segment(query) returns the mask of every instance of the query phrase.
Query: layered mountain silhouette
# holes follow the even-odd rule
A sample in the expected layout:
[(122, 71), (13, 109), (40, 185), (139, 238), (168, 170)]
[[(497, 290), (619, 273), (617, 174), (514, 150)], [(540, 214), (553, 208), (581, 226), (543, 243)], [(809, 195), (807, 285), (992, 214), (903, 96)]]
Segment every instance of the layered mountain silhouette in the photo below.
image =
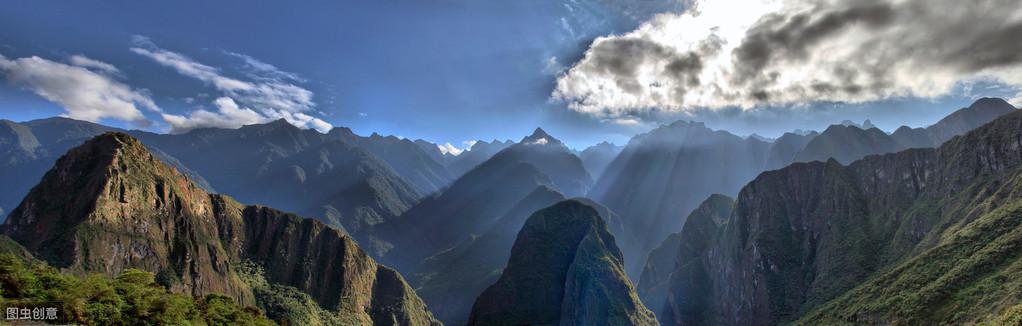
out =
[(602, 142), (587, 148), (578, 154), (586, 169), (594, 178), (598, 178), (618, 154), (623, 150), (623, 146), (618, 146), (608, 142)]
[(726, 132), (711, 130), (701, 123), (677, 122), (633, 138), (622, 152), (610, 165), (591, 191), (589, 196), (621, 215), (626, 222), (626, 231), (644, 242), (637, 250), (624, 252), (627, 273), (637, 280), (648, 253), (671, 233), (679, 231), (685, 221), (684, 212), (690, 212), (705, 198), (713, 193), (733, 194), (763, 169), (770, 144), (754, 138), (742, 138)]
[(516, 204), (504, 215), (482, 234), (463, 241), (451, 248), (427, 258), (416, 268), (416, 275), (410, 279), (417, 291), (429, 305), (438, 318), (448, 325), (463, 325), (467, 322), (473, 302), (486, 288), (494, 283), (500, 276), (511, 253), (511, 248), (519, 231), (531, 214), (565, 199), (562, 194), (547, 186), (540, 186)]
[[(646, 306), (656, 312), (661, 324), (668, 325), (682, 324), (687, 325), (713, 324), (703, 318), (701, 311), (706, 309), (704, 300), (705, 296), (689, 295), (707, 290), (701, 287), (708, 276), (704, 273), (702, 254), (717, 231), (729, 216), (734, 202), (732, 198), (723, 195), (715, 194), (709, 197), (688, 215), (682, 231), (671, 235), (651, 252), (644, 268), (637, 287), (640, 297)], [(694, 287), (681, 290), (671, 286), (681, 284), (690, 285)], [(686, 294), (668, 298), (668, 294)], [(688, 319), (680, 319), (675, 316), (684, 316)]]
[(901, 128), (923, 136), (928, 142), (906, 145), (907, 131), (889, 135), (876, 128), (861, 129), (862, 125), (852, 123), (833, 125), (821, 133), (787, 133), (770, 144), (755, 137), (742, 138), (724, 131), (711, 130), (701, 123), (677, 122), (634, 137), (596, 182), (589, 196), (621, 215), (626, 221), (625, 229), (636, 238), (645, 240), (638, 251), (624, 250), (627, 272), (637, 280), (649, 253), (670, 234), (680, 231), (685, 222), (685, 213), (694, 210), (703, 198), (716, 193), (735, 196), (742, 187), (763, 171), (780, 168), (794, 162), (825, 161), (833, 159), (846, 164), (869, 155), (897, 152), (906, 148), (937, 146), (953, 136), (972, 129), (999, 116), (1016, 111), (1014, 107), (1000, 99), (983, 98), (968, 107), (961, 109), (928, 128)]
[(587, 190), (592, 181), (581, 162), (558, 140), (538, 128), (532, 135), (523, 138), (521, 142), (504, 149), (456, 180), (446, 189), (424, 199), (398, 218), (387, 222), (378, 228), (378, 236), (394, 242), (394, 254), (382, 255), (381, 260), (406, 273), (414, 273), (416, 266), (426, 258), (485, 232), (524, 198), (541, 186), (546, 186), (568, 196), (579, 195)]
[(579, 201), (567, 200), (536, 212), (528, 219), (516, 239), (507, 266), (498, 280), (484, 291), (474, 303), (468, 325), (657, 325), (654, 314), (643, 306), (624, 272), (621, 252), (617, 249), (614, 239), (596, 209)]
[(312, 130), (301, 130), (282, 120), (266, 124), (245, 126), (238, 129), (199, 129), (180, 135), (136, 133), (142, 141), (177, 158), (185, 165), (206, 177), (216, 190), (230, 195), (242, 201), (272, 206), (318, 218), (332, 226), (347, 230), (361, 242), (370, 245), (368, 227), (399, 214), (413, 205), (421, 195), (383, 161), (363, 148), (345, 141), (328, 139), (335, 136), (325, 135)]
[(862, 125), (834, 125), (810, 141), (796, 156), (793, 162), (826, 161), (832, 157), (844, 165), (869, 155), (889, 153), (911, 148), (919, 148), (936, 147), (955, 136), (963, 134), (1000, 116), (1015, 111), (1014, 107), (1002, 99), (992, 98), (981, 98), (966, 108), (959, 109), (931, 126), (924, 128), (899, 127), (892, 135), (875, 128), (867, 128)]
[(62, 156), (10, 215), (3, 227), (3, 233), (20, 243), (36, 257), (54, 266), (79, 273), (98, 273), (114, 276), (131, 267), (156, 273), (160, 283), (176, 292), (188, 294), (224, 293), (244, 303), (265, 305), (275, 292), (258, 291), (239, 265), (256, 265), (261, 272), (255, 275), (263, 282), (294, 291), (289, 294), (310, 298), (342, 324), (374, 324), (439, 325), (411, 288), (397, 272), (375, 262), (349, 237), (319, 222), (261, 206), (245, 206), (226, 196), (207, 193), (177, 170), (164, 164), (136, 139), (123, 133), (106, 133), (92, 139)]
[(445, 156), (436, 156), (439, 152), (436, 145), (420, 140), (416, 142), (392, 136), (384, 136), (374, 133), (368, 137), (362, 137), (355, 134), (348, 128), (334, 128), (327, 134), (328, 138), (335, 139), (363, 148), (385, 162), (420, 194), (430, 194), (446, 186), (453, 178), (445, 166), (446, 160)]
[(514, 144), (514, 142), (510, 140), (501, 141), (497, 140), (489, 141), (480, 141), (476, 142), (466, 151), (454, 158), (449, 158), (447, 168), (451, 176), (456, 179), (460, 177), (480, 164), (490, 159), (493, 155)]
[(717, 228), (686, 227), (682, 237), (708, 240), (702, 252), (680, 249), (661, 319), (678, 324), (767, 325), (793, 322), (797, 324), (970, 324), (997, 317), (1019, 302), (1016, 293), (1008, 289), (1019, 286), (1022, 239), (1019, 235), (1022, 200), (1017, 189), (1022, 189), (1022, 113), (1014, 111), (935, 149), (912, 149), (893, 154), (870, 156), (846, 166), (833, 161), (794, 164), (781, 170), (765, 172), (742, 189), (727, 220)]

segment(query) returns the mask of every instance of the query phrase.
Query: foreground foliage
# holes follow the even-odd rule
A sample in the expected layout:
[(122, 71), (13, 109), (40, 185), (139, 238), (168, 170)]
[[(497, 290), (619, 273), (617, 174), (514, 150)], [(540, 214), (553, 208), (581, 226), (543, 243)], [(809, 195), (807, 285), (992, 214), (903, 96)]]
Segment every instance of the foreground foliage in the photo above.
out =
[(263, 316), (261, 311), (255, 308), (241, 306), (230, 297), (214, 294), (194, 298), (172, 293), (157, 283), (152, 273), (130, 268), (114, 279), (99, 275), (81, 277), (64, 274), (52, 267), (40, 262), (26, 262), (12, 254), (0, 254), (0, 308), (5, 312), (7, 307), (30, 308), (56, 308), (58, 312), (55, 323), (77, 323), (91, 325), (273, 325), (274, 323)]

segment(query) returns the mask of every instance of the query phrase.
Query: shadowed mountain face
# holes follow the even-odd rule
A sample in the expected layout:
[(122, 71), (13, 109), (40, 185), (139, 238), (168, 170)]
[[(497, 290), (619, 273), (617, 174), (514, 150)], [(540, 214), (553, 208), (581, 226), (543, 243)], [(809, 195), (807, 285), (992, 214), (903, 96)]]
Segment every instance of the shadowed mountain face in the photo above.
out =
[[(822, 133), (798, 134), (788, 133), (770, 144), (753, 137), (742, 138), (723, 131), (710, 130), (700, 123), (677, 122), (635, 137), (609, 166), (596, 183), (589, 195), (624, 217), (626, 230), (637, 238), (646, 240), (636, 252), (625, 249), (626, 270), (633, 278), (637, 278), (649, 252), (671, 233), (680, 231), (685, 219), (682, 212), (690, 212), (699, 204), (699, 200), (715, 193), (736, 195), (738, 190), (762, 171), (784, 167), (794, 161), (825, 161), (832, 158), (846, 164), (869, 155), (895, 152), (907, 148), (908, 136), (889, 135), (876, 128), (864, 130), (855, 124), (833, 125)], [(960, 110), (928, 128), (905, 129), (901, 134), (915, 133), (917, 138), (931, 140), (922, 144), (929, 147), (938, 145), (957, 132), (974, 128), (998, 116), (1016, 110), (1001, 99), (981, 99), (969, 107)]]
[(865, 130), (855, 126), (837, 125), (832, 125), (818, 136), (814, 137), (795, 157), (795, 162), (827, 161), (832, 158), (843, 164), (847, 164), (868, 155), (894, 152), (903, 148), (896, 140), (881, 130), (876, 128)]
[(624, 147), (615, 145), (607, 142), (602, 142), (585, 149), (579, 155), (579, 156), (587, 170), (594, 178), (598, 178), (618, 154), (622, 151)]
[(416, 289), (440, 320), (449, 325), (463, 325), (467, 322), (473, 302), (486, 288), (494, 283), (500, 275), (511, 253), (511, 248), (519, 231), (532, 213), (566, 199), (560, 193), (546, 186), (540, 186), (520, 201), (486, 231), (480, 235), (461, 242), (453, 248), (442, 251), (428, 258), (418, 266), (412, 282)]
[(668, 298), (707, 298), (696, 311), (684, 302), (669, 302), (665, 320), (704, 321), (712, 324), (765, 325), (795, 321), (810, 325), (845, 323), (892, 324), (970, 324), (1000, 313), (1017, 302), (1017, 292), (1002, 290), (1019, 286), (1020, 251), (1013, 249), (1022, 246), (1022, 237), (1018, 236), (1022, 182), (1022, 113), (1013, 112), (963, 136), (952, 139), (937, 149), (913, 149), (893, 154), (871, 156), (844, 167), (836, 161), (795, 164), (780, 170), (763, 173), (740, 192), (731, 215), (718, 232), (702, 232), (693, 238), (710, 238), (709, 245), (696, 257), (679, 255), (678, 267), (697, 262), (703, 265), (683, 278), (672, 277)]
[[(642, 273), (637, 289), (644, 304), (656, 313), (661, 324), (668, 325), (680, 324), (691, 325), (709, 324), (699, 312), (705, 308), (705, 296), (685, 296), (668, 298), (668, 293), (699, 293), (700, 289), (690, 289), (680, 290), (671, 288), (671, 284), (687, 281), (698, 287), (707, 277), (702, 271), (704, 262), (699, 258), (718, 229), (730, 215), (734, 200), (726, 196), (715, 194), (709, 197), (687, 216), (683, 231), (671, 235), (655, 249), (650, 254)], [(676, 315), (690, 316), (686, 321), (672, 318)], [(681, 314), (674, 313), (676, 309), (685, 312)]]
[(538, 129), (534, 134), (503, 150), (459, 178), (448, 188), (423, 200), (400, 217), (377, 228), (379, 237), (389, 241), (396, 247), (394, 254), (386, 254), (380, 259), (406, 273), (412, 273), (423, 259), (450, 248), (471, 237), (485, 232), (518, 203), (540, 186), (546, 186), (565, 194), (577, 194), (587, 189), (591, 181), (580, 160), (575, 156), (558, 140)]
[(474, 303), (468, 325), (657, 325), (654, 315), (642, 305), (624, 272), (621, 254), (597, 210), (579, 201), (567, 200), (536, 212), (528, 219), (516, 239), (506, 267), (497, 282), (485, 290)]
[[(328, 138), (342, 141), (364, 149), (385, 162), (400, 176), (419, 193), (424, 195), (433, 193), (445, 186), (453, 179), (444, 165), (445, 157), (434, 155), (439, 153), (435, 144), (431, 144), (431, 149), (410, 140), (389, 136), (385, 137), (375, 133), (368, 137), (363, 137), (356, 135), (348, 128), (334, 128), (327, 134)], [(436, 153), (426, 152), (430, 150)]]
[(511, 140), (502, 141), (494, 140), (492, 142), (480, 141), (476, 142), (467, 150), (456, 157), (451, 158), (447, 168), (451, 176), (456, 179), (461, 177), (469, 171), (491, 158), (497, 153), (514, 144)]
[(781, 168), (791, 163), (796, 161), (796, 157), (806, 146), (812, 140), (820, 134), (817, 132), (813, 131), (805, 134), (791, 133), (786, 133), (774, 141), (767, 155), (764, 170), (772, 170)]
[(244, 206), (225, 196), (208, 194), (175, 169), (163, 164), (136, 139), (121, 133), (106, 133), (66, 153), (11, 214), (2, 231), (37, 256), (55, 266), (81, 273), (99, 273), (114, 276), (129, 268), (137, 268), (157, 274), (162, 283), (173, 291), (186, 294), (225, 293), (245, 303), (264, 304), (253, 293), (253, 284), (245, 282), (237, 266), (246, 262), (262, 267), (266, 282), (296, 289), (346, 323), (428, 325), (438, 324), (412, 290), (396, 272), (376, 263), (347, 236), (318, 222), (260, 206)]
[(622, 216), (625, 221), (625, 229), (638, 239), (644, 239), (638, 251), (625, 253), (627, 273), (637, 279), (648, 253), (671, 233), (680, 231), (685, 219), (685, 212), (691, 212), (705, 198), (713, 193), (733, 194), (762, 170), (770, 144), (754, 138), (742, 138), (723, 131), (713, 131), (700, 123), (678, 122), (633, 138), (622, 152), (610, 165), (590, 193), (590, 197), (605, 205)]
[(181, 135), (162, 135), (137, 132), (142, 141), (180, 159), (182, 163), (206, 177), (216, 189), (245, 201), (273, 206), (315, 217), (336, 227), (345, 229), (362, 242), (368, 243), (368, 227), (398, 215), (418, 201), (419, 193), (394, 172), (386, 162), (349, 140), (336, 139), (311, 130), (301, 130), (281, 120), (269, 124), (244, 126), (238, 129), (200, 129)]
[(889, 153), (911, 148), (923, 148), (936, 147), (955, 136), (961, 135), (1016, 109), (1002, 99), (988, 98), (981, 98), (966, 108), (959, 109), (931, 126), (924, 128), (901, 127), (889, 135), (879, 130), (852, 125), (834, 125), (810, 141), (795, 158), (794, 162), (826, 161), (832, 157), (844, 165), (870, 155)]

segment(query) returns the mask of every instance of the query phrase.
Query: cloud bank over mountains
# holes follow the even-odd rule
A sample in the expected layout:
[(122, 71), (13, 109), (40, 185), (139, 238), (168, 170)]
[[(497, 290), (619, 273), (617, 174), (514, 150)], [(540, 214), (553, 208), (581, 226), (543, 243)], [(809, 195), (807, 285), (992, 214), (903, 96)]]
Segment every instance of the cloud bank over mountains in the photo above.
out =
[[(281, 71), (272, 65), (257, 60), (249, 56), (235, 53), (227, 53), (243, 60), (249, 69), (248, 73), (252, 80), (242, 80), (226, 76), (217, 68), (200, 63), (182, 54), (161, 48), (145, 37), (135, 36), (134, 41), (137, 46), (130, 48), (132, 52), (151, 59), (159, 64), (170, 68), (181, 74), (201, 81), (221, 92), (224, 95), (213, 102), (218, 112), (207, 111), (202, 109), (191, 112), (188, 116), (164, 114), (164, 119), (172, 126), (172, 132), (182, 132), (199, 127), (239, 127), (245, 124), (256, 123), (279, 119), (285, 119), (290, 123), (302, 128), (312, 128), (326, 133), (332, 126), (328, 123), (308, 114), (315, 106), (312, 92), (290, 82), (299, 79), (295, 74)], [(239, 107), (238, 103), (248, 107)]]
[(1006, 85), (1018, 92), (1022, 85), (1022, 42), (1018, 42), (1018, 35), (1022, 35), (1022, 8), (1015, 0), (986, 0), (966, 2), (947, 0), (783, 0), (716, 0), (694, 2), (684, 14), (660, 14), (630, 33), (597, 38), (582, 59), (558, 77), (552, 99), (566, 102), (572, 110), (607, 119), (641, 115), (655, 111), (684, 111), (733, 107), (748, 109), (753, 107), (802, 105), (817, 102), (860, 103), (902, 97), (933, 98), (945, 95), (962, 83), (989, 82)]
[(65, 116), (76, 119), (95, 122), (108, 118), (129, 122), (135, 126), (144, 127), (151, 123), (140, 110), (145, 109), (155, 112), (162, 112), (146, 91), (132, 88), (113, 76), (119, 72), (113, 65), (79, 55), (72, 56), (67, 64), (49, 60), (35, 56), (13, 59), (8, 59), (0, 54), (0, 73), (13, 85), (27, 89), (48, 100), (62, 106), (66, 112)]
[[(213, 111), (200, 106), (179, 115), (164, 111), (154, 101), (149, 90), (134, 88), (127, 83), (122, 71), (112, 64), (80, 55), (71, 55), (64, 63), (35, 56), (12, 59), (0, 55), (0, 73), (13, 85), (30, 90), (40, 96), (61, 106), (65, 111), (64, 116), (85, 121), (98, 122), (103, 119), (113, 119), (127, 122), (137, 127), (150, 127), (155, 122), (146, 116), (143, 110), (155, 113), (173, 134), (206, 127), (235, 128), (245, 125), (283, 119), (298, 127), (328, 132), (332, 125), (314, 116), (316, 104), (313, 100), (313, 92), (295, 84), (306, 81), (296, 74), (283, 71), (272, 65), (240, 53), (228, 52), (223, 53), (241, 60), (244, 64), (242, 68), (245, 79), (229, 77), (218, 68), (203, 64), (182, 54), (161, 48), (146, 37), (135, 36), (130, 51), (147, 58), (180, 74), (198, 80), (218, 92), (211, 104)], [(185, 102), (194, 104), (194, 97)]]

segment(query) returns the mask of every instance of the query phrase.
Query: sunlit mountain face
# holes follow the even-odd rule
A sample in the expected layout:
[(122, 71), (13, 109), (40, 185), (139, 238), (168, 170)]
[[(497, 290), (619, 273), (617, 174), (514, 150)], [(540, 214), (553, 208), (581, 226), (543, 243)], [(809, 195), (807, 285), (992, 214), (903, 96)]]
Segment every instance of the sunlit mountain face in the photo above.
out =
[(60, 2), (44, 0), (9, 6), (0, 12), (0, 307), (0, 324), (169, 325), (960, 325), (1019, 325), (1022, 314), (1022, 140), (1022, 6), (1014, 0), (991, 0), (965, 4), (949, 0), (606, 0), (286, 2), (282, 1)]

